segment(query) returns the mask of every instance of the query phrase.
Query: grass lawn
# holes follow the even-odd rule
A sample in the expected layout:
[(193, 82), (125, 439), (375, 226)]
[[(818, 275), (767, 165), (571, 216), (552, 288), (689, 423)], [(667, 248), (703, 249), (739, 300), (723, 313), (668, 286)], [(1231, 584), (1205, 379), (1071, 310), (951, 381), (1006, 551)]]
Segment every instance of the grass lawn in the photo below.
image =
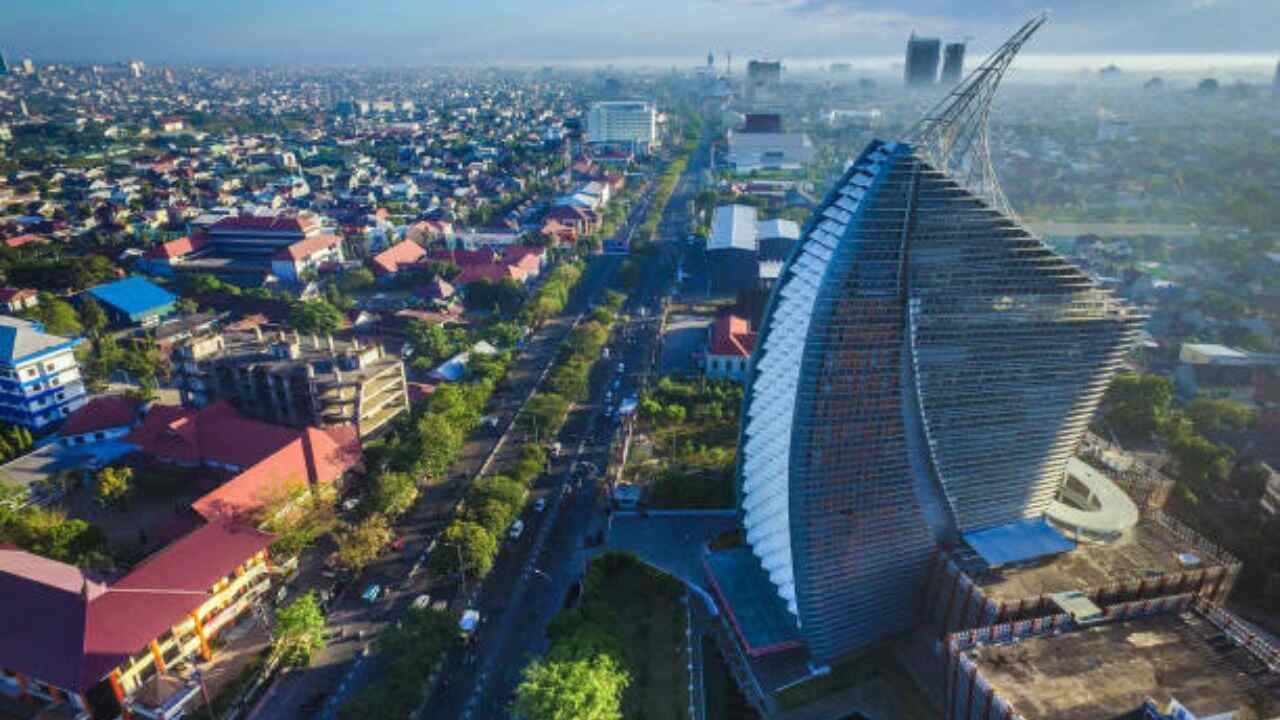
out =
[(614, 560), (614, 555), (595, 561), (606, 572), (600, 573), (604, 581), (588, 587), (588, 602), (603, 604), (612, 609), (618, 621), (612, 628), (625, 652), (632, 681), (623, 698), (624, 717), (630, 720), (678, 720), (688, 718), (688, 683), (685, 638), (685, 610), (682, 601), (684, 590), (680, 583), (629, 558)]

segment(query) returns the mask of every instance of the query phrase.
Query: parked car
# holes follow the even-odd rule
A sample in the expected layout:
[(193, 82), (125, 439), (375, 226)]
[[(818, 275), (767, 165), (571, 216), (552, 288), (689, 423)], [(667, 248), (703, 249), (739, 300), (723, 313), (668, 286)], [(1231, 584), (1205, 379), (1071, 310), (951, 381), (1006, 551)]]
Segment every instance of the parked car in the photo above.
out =
[(475, 630), (481, 622), (481, 615), (477, 610), (468, 608), (462, 615), (459, 621), (459, 629), (460, 633), (464, 638), (470, 636)]
[(537, 498), (533, 504), (534, 510), (537, 512), (544, 512), (546, 505), (546, 498)]
[(508, 537), (513, 540), (517, 539), (522, 535), (524, 528), (524, 524), (522, 520), (516, 519), (509, 528)]
[(431, 602), (431, 597), (427, 594), (421, 594), (412, 601), (411, 606), (416, 609), (423, 610), (429, 607)]
[(378, 600), (382, 593), (382, 586), (376, 583), (370, 583), (361, 594), (361, 598), (368, 603), (372, 603)]

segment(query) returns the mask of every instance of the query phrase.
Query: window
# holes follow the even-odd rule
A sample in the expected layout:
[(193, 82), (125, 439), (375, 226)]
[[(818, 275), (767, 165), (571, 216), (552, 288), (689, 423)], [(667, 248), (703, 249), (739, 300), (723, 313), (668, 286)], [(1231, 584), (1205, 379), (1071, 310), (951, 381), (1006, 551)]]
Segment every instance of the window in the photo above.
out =
[(33, 377), (35, 376), (37, 371), (36, 368), (28, 368), (26, 373), (28, 377)]
[(53, 363), (47, 363), (45, 366), (45, 370), (48, 372), (54, 372), (56, 368), (55, 364)]

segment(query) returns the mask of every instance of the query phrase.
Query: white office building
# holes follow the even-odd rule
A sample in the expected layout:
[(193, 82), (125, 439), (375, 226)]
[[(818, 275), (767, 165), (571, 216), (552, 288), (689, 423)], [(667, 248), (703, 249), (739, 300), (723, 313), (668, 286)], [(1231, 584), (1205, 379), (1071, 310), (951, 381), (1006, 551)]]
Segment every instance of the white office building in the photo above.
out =
[(0, 421), (38, 430), (57, 422), (86, 402), (86, 392), (73, 350), (82, 341), (46, 334), (41, 323), (0, 315)]
[(614, 143), (623, 143), (630, 144), (640, 151), (645, 151), (658, 145), (657, 113), (656, 106), (652, 102), (638, 101), (603, 101), (594, 103), (590, 108), (587, 119), (587, 132), (588, 142), (601, 144)]

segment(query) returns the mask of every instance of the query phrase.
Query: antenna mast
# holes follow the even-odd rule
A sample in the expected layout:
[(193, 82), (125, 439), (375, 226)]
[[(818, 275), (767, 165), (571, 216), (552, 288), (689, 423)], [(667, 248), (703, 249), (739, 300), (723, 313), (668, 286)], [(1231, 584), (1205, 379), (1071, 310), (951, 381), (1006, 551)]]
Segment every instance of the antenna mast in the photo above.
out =
[(1010, 217), (1015, 217), (999, 184), (992, 165), (989, 146), (989, 114), (996, 90), (1020, 49), (1048, 19), (1048, 13), (1041, 13), (1028, 21), (998, 49), (988, 57), (914, 125), (907, 134), (907, 140), (921, 157), (937, 169), (951, 175), (973, 192)]

